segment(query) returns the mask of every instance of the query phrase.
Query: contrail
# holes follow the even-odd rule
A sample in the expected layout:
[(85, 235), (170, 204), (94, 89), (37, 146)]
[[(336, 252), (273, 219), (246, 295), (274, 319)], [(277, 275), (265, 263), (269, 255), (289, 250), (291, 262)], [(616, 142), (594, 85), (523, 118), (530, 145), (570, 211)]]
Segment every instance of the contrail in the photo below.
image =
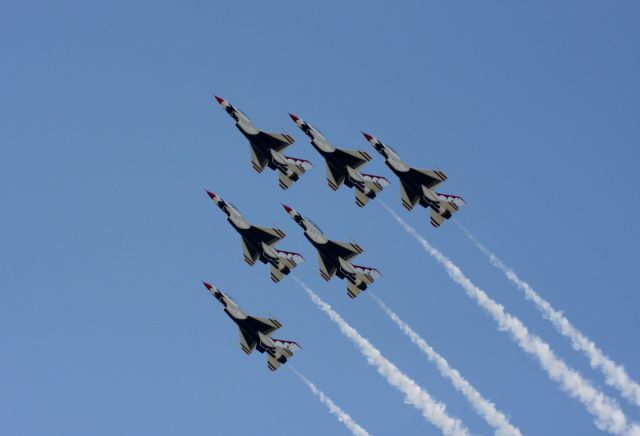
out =
[(527, 299), (533, 302), (544, 318), (550, 321), (559, 333), (569, 338), (574, 349), (583, 352), (589, 360), (592, 368), (599, 370), (603, 373), (607, 384), (619, 390), (625, 398), (640, 407), (640, 385), (629, 376), (622, 365), (618, 364), (612, 360), (587, 337), (574, 326), (570, 322), (561, 312), (554, 309), (549, 302), (544, 299), (527, 283), (520, 279), (514, 271), (500, 260), (497, 256), (484, 246), (462, 225), (456, 222), (458, 226), (477, 247), (481, 252), (487, 256), (491, 264), (503, 272), (508, 279), (524, 292)]
[(307, 386), (320, 400), (322, 403), (326, 405), (330, 413), (336, 415), (337, 419), (345, 425), (351, 432), (354, 436), (371, 436), (368, 432), (357, 423), (345, 412), (303, 375), (290, 364), (288, 366)]
[(293, 278), (307, 293), (313, 302), (337, 324), (344, 335), (355, 343), (370, 365), (375, 366), (380, 374), (385, 377), (388, 382), (402, 392), (405, 396), (405, 401), (418, 409), (427, 420), (442, 431), (446, 435), (467, 435), (468, 431), (461, 421), (450, 417), (446, 412), (446, 406), (442, 403), (436, 401), (423, 389), (403, 373), (392, 363), (383, 356), (379, 350), (363, 337), (326, 303), (305, 284), (294, 276)]
[(435, 363), (442, 376), (450, 380), (456, 389), (464, 395), (478, 414), (482, 416), (489, 425), (495, 429), (495, 435), (502, 436), (521, 436), (520, 430), (511, 425), (505, 415), (496, 409), (494, 404), (482, 396), (479, 391), (472, 386), (456, 369), (450, 367), (446, 359), (439, 354), (421, 337), (416, 332), (385, 304), (382, 300), (372, 293), (370, 295), (389, 317), (410, 339), (427, 357), (431, 361)]
[(483, 291), (473, 284), (453, 262), (438, 250), (431, 246), (427, 240), (383, 202), (378, 201), (406, 231), (418, 241), (426, 252), (445, 268), (450, 278), (464, 288), (468, 296), (475, 300), (478, 304), (490, 314), (499, 325), (499, 329), (508, 331), (523, 350), (535, 356), (546, 371), (551, 379), (559, 383), (562, 389), (582, 403), (588, 412), (593, 415), (595, 424), (599, 429), (618, 435), (640, 435), (640, 426), (634, 423), (630, 425), (616, 401), (608, 397), (597, 389), (578, 372), (568, 367), (564, 361), (555, 355), (548, 344), (536, 335), (530, 333), (524, 324), (517, 318), (505, 312), (504, 307), (493, 300)]

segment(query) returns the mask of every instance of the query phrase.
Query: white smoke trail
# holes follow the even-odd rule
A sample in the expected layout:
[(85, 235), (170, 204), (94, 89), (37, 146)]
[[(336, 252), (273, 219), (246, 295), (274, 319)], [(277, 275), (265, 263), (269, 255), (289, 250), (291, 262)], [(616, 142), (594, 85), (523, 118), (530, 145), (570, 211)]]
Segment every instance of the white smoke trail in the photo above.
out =
[(324, 404), (326, 405), (330, 413), (336, 415), (337, 419), (345, 425), (351, 432), (354, 436), (369, 436), (370, 434), (350, 417), (350, 415), (345, 412), (303, 375), (290, 364), (288, 366), (307, 386), (320, 400)]
[(419, 242), (425, 251), (444, 267), (451, 279), (463, 287), (469, 297), (473, 299), (492, 316), (499, 326), (500, 330), (508, 331), (522, 349), (536, 357), (551, 379), (559, 383), (562, 389), (585, 406), (586, 410), (595, 417), (595, 425), (601, 430), (620, 435), (640, 435), (640, 426), (634, 423), (630, 425), (625, 415), (619, 407), (616, 401), (608, 397), (597, 389), (578, 372), (568, 367), (564, 361), (555, 355), (548, 344), (536, 335), (530, 333), (524, 324), (517, 318), (505, 312), (504, 307), (493, 300), (483, 291), (473, 284), (453, 262), (438, 250), (431, 246), (427, 240), (383, 202), (379, 202), (405, 230)]
[(427, 420), (442, 431), (446, 435), (467, 435), (468, 431), (461, 421), (450, 417), (446, 412), (446, 406), (442, 403), (436, 401), (423, 389), (403, 373), (392, 363), (383, 356), (379, 350), (363, 337), (326, 303), (305, 284), (294, 276), (293, 278), (307, 293), (313, 302), (335, 322), (346, 337), (353, 341), (361, 352), (367, 359), (368, 363), (376, 368), (379, 373), (393, 386), (402, 392), (405, 396), (405, 401), (418, 409)]
[(456, 389), (464, 395), (471, 404), (475, 411), (484, 418), (487, 423), (495, 429), (495, 434), (499, 436), (521, 436), (520, 430), (511, 425), (505, 415), (496, 409), (494, 404), (482, 396), (479, 391), (472, 386), (456, 369), (450, 367), (446, 359), (439, 354), (421, 337), (416, 332), (385, 304), (382, 300), (372, 293), (369, 294), (389, 317), (410, 339), (425, 354), (429, 360), (435, 364), (442, 376), (450, 380)]
[(527, 299), (533, 302), (544, 318), (550, 321), (559, 333), (569, 338), (574, 349), (583, 352), (589, 360), (592, 368), (599, 370), (604, 374), (606, 383), (620, 391), (625, 398), (640, 407), (640, 385), (629, 376), (623, 367), (612, 360), (587, 337), (574, 326), (570, 322), (561, 312), (554, 309), (549, 302), (544, 299), (527, 283), (520, 279), (512, 269), (504, 264), (498, 257), (484, 246), (463, 226), (456, 222), (458, 226), (477, 247), (480, 251), (488, 257), (491, 264), (503, 272), (508, 279), (524, 292)]

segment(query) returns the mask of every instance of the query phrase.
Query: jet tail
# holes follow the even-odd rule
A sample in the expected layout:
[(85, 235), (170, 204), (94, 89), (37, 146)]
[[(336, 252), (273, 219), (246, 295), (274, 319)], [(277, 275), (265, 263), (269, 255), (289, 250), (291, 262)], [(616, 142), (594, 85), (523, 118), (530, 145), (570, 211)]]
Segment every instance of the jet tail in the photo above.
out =
[(280, 281), (283, 277), (287, 275), (299, 264), (305, 260), (301, 255), (297, 253), (284, 251), (275, 249), (279, 257), (278, 264), (277, 266), (272, 264), (271, 269), (271, 279), (276, 283)]
[(356, 194), (355, 192), (356, 200), (355, 198), (356, 203), (359, 207), (363, 207), (367, 204), (369, 200), (375, 198), (377, 194), (383, 190), (385, 186), (390, 185), (387, 179), (381, 176), (377, 176), (368, 174), (362, 174), (363, 181), (364, 187), (364, 191), (361, 191), (360, 188), (356, 189)]
[(354, 281), (349, 280), (347, 286), (347, 293), (350, 298), (355, 298), (370, 285), (374, 282), (374, 280), (381, 276), (380, 272), (377, 269), (373, 268), (356, 265), (352, 265), (356, 272), (356, 280)]
[(439, 201), (437, 204), (430, 207), (430, 220), (432, 225), (437, 228), (447, 220), (451, 218), (453, 214), (459, 210), (460, 206), (465, 205), (464, 200), (460, 197), (452, 195), (436, 193)]
[(280, 366), (288, 361), (288, 359), (292, 357), (295, 352), (302, 348), (296, 342), (272, 338), (275, 345), (273, 356), (272, 354), (268, 354), (267, 364), (268, 368), (272, 371), (276, 371)]
[(281, 170), (279, 174), (279, 186), (285, 190), (289, 188), (294, 182), (298, 180), (300, 176), (306, 172), (306, 170), (313, 168), (312, 164), (308, 161), (303, 159), (283, 156), (286, 162), (286, 173)]

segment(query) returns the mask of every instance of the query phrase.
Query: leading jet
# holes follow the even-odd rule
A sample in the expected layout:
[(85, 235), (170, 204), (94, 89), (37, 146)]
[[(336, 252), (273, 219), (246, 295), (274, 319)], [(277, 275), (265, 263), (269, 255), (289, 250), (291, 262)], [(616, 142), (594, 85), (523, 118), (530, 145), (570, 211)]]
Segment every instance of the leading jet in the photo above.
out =
[(323, 233), (318, 226), (309, 219), (304, 217), (291, 207), (283, 205), (285, 210), (304, 231), (305, 236), (318, 251), (320, 268), (320, 275), (328, 282), (335, 273), (340, 279), (348, 279), (347, 293), (350, 298), (354, 298), (367, 288), (376, 278), (380, 277), (379, 271), (373, 268), (365, 267), (352, 264), (351, 260), (363, 252), (362, 248), (357, 244), (329, 240)]
[(296, 342), (272, 338), (271, 336), (274, 331), (283, 326), (278, 320), (270, 318), (261, 318), (248, 315), (242, 311), (235, 301), (207, 282), (202, 282), (212, 296), (216, 298), (224, 307), (225, 313), (238, 325), (240, 332), (240, 344), (242, 351), (249, 355), (255, 348), (261, 353), (268, 353), (267, 364), (268, 368), (272, 371), (276, 370), (290, 358), (301, 348)]
[(209, 196), (227, 216), (227, 220), (240, 235), (242, 242), (244, 259), (249, 265), (253, 266), (258, 258), (263, 264), (271, 263), (271, 279), (277, 283), (286, 275), (300, 263), (305, 259), (297, 253), (274, 249), (274, 245), (286, 236), (284, 232), (277, 228), (272, 228), (258, 227), (253, 225), (246, 220), (236, 207), (209, 191), (206, 191)]
[(442, 171), (417, 169), (411, 167), (402, 161), (394, 149), (383, 143), (373, 136), (363, 132), (365, 138), (385, 159), (385, 163), (395, 174), (399, 178), (402, 204), (410, 212), (418, 201), (421, 206), (431, 209), (430, 218), (431, 223), (434, 227), (438, 227), (452, 216), (465, 202), (460, 196), (438, 193), (432, 190), (448, 178)]
[(217, 101), (236, 122), (236, 126), (249, 141), (251, 152), (253, 169), (260, 174), (267, 165), (272, 170), (279, 172), (279, 186), (283, 189), (289, 188), (300, 176), (314, 166), (308, 161), (303, 159), (286, 156), (281, 153), (295, 141), (293, 137), (283, 133), (272, 133), (259, 130), (243, 112), (233, 106), (221, 97), (215, 96)]
[(327, 171), (327, 180), (329, 187), (335, 191), (344, 183), (347, 187), (356, 189), (356, 204), (362, 208), (369, 200), (375, 198), (376, 194), (382, 191), (384, 187), (390, 184), (385, 177), (361, 173), (359, 169), (372, 159), (370, 155), (363, 151), (338, 148), (329, 142), (321, 132), (295, 115), (289, 114), (291, 118), (296, 124), (311, 140), (311, 144), (325, 158)]

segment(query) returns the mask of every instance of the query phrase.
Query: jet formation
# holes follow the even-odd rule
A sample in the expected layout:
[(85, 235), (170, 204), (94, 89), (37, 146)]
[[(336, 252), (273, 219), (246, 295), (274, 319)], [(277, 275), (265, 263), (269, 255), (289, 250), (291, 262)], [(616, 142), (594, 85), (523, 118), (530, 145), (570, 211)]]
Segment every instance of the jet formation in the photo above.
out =
[[(418, 204), (430, 210), (430, 223), (437, 228), (454, 215), (465, 203), (461, 197), (434, 191), (448, 178), (445, 173), (436, 169), (431, 170), (413, 168), (403, 161), (395, 150), (371, 135), (363, 132), (365, 139), (384, 159), (385, 165), (399, 178), (401, 202), (409, 212)], [(335, 192), (343, 185), (355, 190), (355, 205), (362, 207), (382, 193), (383, 189), (390, 184), (386, 177), (362, 173), (362, 169), (373, 157), (365, 151), (337, 147), (319, 130), (296, 115), (289, 113), (290, 117), (309, 139), (312, 147), (324, 158), (328, 185)], [(318, 225), (289, 206), (283, 204), (285, 211), (303, 230), (304, 235), (318, 253), (320, 276), (328, 282), (335, 276), (347, 282), (347, 295), (353, 299), (368, 288), (381, 274), (377, 269), (353, 264), (352, 260), (364, 251), (358, 243), (330, 240)], [(308, 160), (287, 156), (282, 153), (294, 143), (294, 137), (285, 133), (271, 133), (258, 129), (244, 113), (221, 97), (215, 96), (216, 100), (234, 120), (236, 126), (249, 143), (253, 168), (261, 174), (266, 166), (278, 173), (280, 188), (288, 189), (314, 166)], [(208, 195), (225, 214), (228, 221), (241, 237), (244, 259), (251, 267), (258, 261), (270, 265), (271, 279), (278, 283), (305, 259), (298, 253), (276, 249), (275, 245), (285, 237), (285, 233), (277, 228), (255, 226), (244, 217), (235, 206), (210, 191), (206, 191)], [(248, 355), (255, 349), (268, 355), (267, 361), (269, 369), (274, 371), (288, 360), (300, 347), (296, 342), (272, 338), (271, 334), (282, 325), (276, 319), (255, 317), (245, 314), (232, 299), (210, 284), (203, 282), (208, 291), (224, 306), (224, 311), (239, 326), (241, 349)]]

